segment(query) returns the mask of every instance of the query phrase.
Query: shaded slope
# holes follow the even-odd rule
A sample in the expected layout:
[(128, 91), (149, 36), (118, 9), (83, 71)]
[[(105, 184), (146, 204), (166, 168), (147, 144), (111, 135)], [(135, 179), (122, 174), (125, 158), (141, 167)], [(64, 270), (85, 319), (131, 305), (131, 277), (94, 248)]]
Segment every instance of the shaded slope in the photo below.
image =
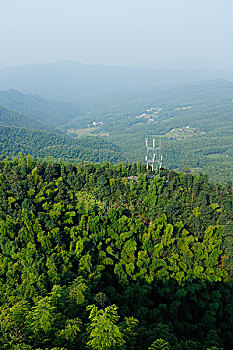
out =
[(5, 91), (0, 91), (0, 105), (5, 107), (19, 112), (24, 114), (29, 117), (39, 122), (52, 125), (58, 125), (62, 123), (66, 122), (71, 118), (77, 115), (77, 109), (65, 103), (53, 102), (39, 96), (31, 95), (26, 95), (16, 90), (12, 89)]
[(24, 128), (9, 127), (0, 125), (0, 158), (3, 159), (7, 156), (11, 158), (18, 155), (19, 152), (32, 155), (36, 157), (45, 157), (52, 156), (56, 158), (60, 158), (75, 161), (80, 161), (82, 160), (86, 162), (91, 161), (101, 162), (106, 161), (117, 162), (124, 159), (123, 158), (118, 151), (118, 148), (111, 143), (106, 141), (102, 138), (94, 137), (89, 138), (71, 139), (65, 136), (50, 132), (46, 132), (35, 130), (31, 130)]
[[(37, 130), (50, 131), (50, 133), (53, 129), (55, 133), (54, 127), (41, 123), (35, 121), (35, 120), (15, 111), (10, 110), (4, 107), (0, 107), (0, 124), (11, 127), (20, 127), (28, 129)], [(56, 131), (60, 133), (59, 129)]]

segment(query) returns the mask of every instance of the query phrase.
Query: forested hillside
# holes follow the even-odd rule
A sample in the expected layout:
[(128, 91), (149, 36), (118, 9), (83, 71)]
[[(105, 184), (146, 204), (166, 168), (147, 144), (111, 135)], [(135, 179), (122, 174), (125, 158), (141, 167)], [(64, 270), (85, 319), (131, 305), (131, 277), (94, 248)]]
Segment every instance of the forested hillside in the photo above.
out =
[[(125, 159), (131, 162), (139, 160), (144, 162), (145, 152), (145, 137), (156, 138), (158, 143), (161, 138), (164, 158), (164, 165), (170, 169), (177, 169), (182, 170), (186, 167), (197, 173), (201, 171), (207, 173), (213, 181), (224, 183), (233, 180), (233, 84), (222, 80), (217, 80), (190, 84), (165, 87), (155, 87), (148, 89), (135, 89), (129, 92), (117, 92), (87, 100), (81, 108), (87, 107), (89, 112), (83, 117), (75, 118), (63, 128), (68, 131), (72, 129), (75, 135), (87, 134), (92, 135), (107, 135), (108, 139), (118, 146)], [(103, 123), (95, 126), (91, 123), (99, 121)]]
[(33, 130), (37, 130), (50, 132), (52, 131), (61, 132), (57, 129), (53, 128), (50, 126), (46, 124), (41, 123), (34, 120), (33, 119), (22, 114), (12, 110), (10, 110), (4, 107), (0, 107), (0, 124), (3, 126), (20, 128), (24, 128)]
[(8, 109), (13, 110), (19, 112), (28, 117), (38, 122), (55, 126), (66, 123), (71, 119), (79, 114), (78, 108), (73, 108), (70, 104), (50, 101), (40, 96), (22, 94), (21, 92), (13, 89), (0, 92), (0, 106), (6, 107)]
[[(154, 138), (162, 141), (163, 165), (168, 168), (182, 171), (187, 167), (194, 173), (202, 172), (207, 173), (210, 179), (215, 182), (226, 183), (233, 180), (233, 82), (221, 80), (213, 80), (182, 85), (164, 86), (156, 86), (148, 88), (136, 86), (130, 90), (104, 92), (100, 89), (86, 96), (77, 93), (72, 101), (72, 104), (52, 102), (38, 96), (25, 95), (14, 90), (0, 92), (0, 103), (5, 107), (0, 109), (1, 134), (0, 139), (0, 159), (16, 156), (20, 152), (43, 158), (50, 156), (75, 161), (79, 160), (95, 162), (109, 161), (114, 162), (125, 160), (129, 162), (145, 160), (145, 137)], [(89, 137), (87, 146), (85, 137)], [(13, 108), (14, 112), (7, 109)]]
[(36, 157), (40, 157), (45, 158), (49, 156), (60, 160), (60, 158), (74, 161), (76, 160), (88, 162), (91, 161), (101, 162), (106, 161), (117, 162), (124, 159), (118, 150), (118, 147), (107, 141), (99, 137), (94, 138), (92, 137), (86, 137), (79, 139), (71, 139), (64, 135), (60, 135), (54, 132), (45, 132), (38, 130), (32, 130), (24, 128), (20, 128), (3, 126), (0, 123), (0, 142), (1, 152), (0, 159), (2, 160), (6, 157), (12, 158), (20, 153), (31, 154)]
[[(231, 184), (222, 185), (210, 183), (206, 175), (196, 175), (180, 173), (163, 169), (161, 178), (147, 180), (144, 165), (140, 163), (110, 165), (107, 161), (103, 164), (75, 164), (34, 159), (30, 156), (22, 155), (12, 161), (6, 159), (0, 163), (0, 347), (4, 349), (61, 349), (127, 349), (206, 350), (233, 349), (233, 307), (232, 284), (233, 252), (232, 245), (233, 223), (233, 193)], [(138, 176), (134, 181), (130, 180), (131, 175)]]

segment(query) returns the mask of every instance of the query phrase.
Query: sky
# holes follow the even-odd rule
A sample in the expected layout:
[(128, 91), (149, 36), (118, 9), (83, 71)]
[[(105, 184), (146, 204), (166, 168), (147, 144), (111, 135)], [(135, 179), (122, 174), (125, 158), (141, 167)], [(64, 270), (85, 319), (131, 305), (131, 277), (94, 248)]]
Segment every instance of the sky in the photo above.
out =
[(233, 0), (227, 0), (0, 0), (0, 67), (16, 65), (53, 62), (58, 61), (76, 61), (91, 64), (114, 65), (153, 68), (200, 70), (222, 70), (233, 69)]

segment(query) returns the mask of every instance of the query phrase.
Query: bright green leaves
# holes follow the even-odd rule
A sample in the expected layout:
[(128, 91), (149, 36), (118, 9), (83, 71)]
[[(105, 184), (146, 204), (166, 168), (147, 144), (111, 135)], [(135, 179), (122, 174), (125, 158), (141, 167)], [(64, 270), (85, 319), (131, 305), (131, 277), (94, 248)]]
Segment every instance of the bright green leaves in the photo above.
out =
[(176, 279), (179, 284), (183, 284), (187, 280), (196, 278), (207, 279), (211, 281), (216, 281), (221, 280), (226, 273), (219, 267), (222, 251), (222, 246), (221, 227), (217, 227), (211, 226), (206, 230), (202, 241), (195, 238), (183, 227), (184, 225), (180, 222), (173, 227), (171, 224), (167, 224), (163, 218), (162, 224), (159, 220), (154, 224), (149, 226), (148, 232), (142, 236), (143, 250), (138, 252), (138, 259), (137, 264), (143, 272), (146, 279), (150, 284), (156, 278), (164, 280), (170, 278)]
[(194, 265), (195, 267), (193, 271), (192, 278), (197, 278), (206, 279), (210, 281), (220, 281), (225, 275), (226, 277), (226, 273), (221, 267), (220, 269), (221, 256), (223, 252), (222, 249), (222, 240), (221, 227), (210, 226), (204, 233), (204, 237), (202, 242), (194, 242), (192, 249), (194, 253)]
[(80, 237), (78, 237), (75, 248), (75, 256), (76, 254), (77, 258), (80, 258), (82, 255), (82, 253), (84, 249), (84, 240)]
[(92, 266), (91, 259), (92, 259), (90, 254), (88, 253), (90, 252), (87, 253), (80, 258), (79, 263), (79, 267), (80, 271), (84, 272), (85, 273), (90, 273), (92, 268)]
[(224, 266), (232, 272), (233, 268), (233, 221), (227, 221), (226, 225), (224, 225), (222, 235), (223, 233), (223, 241), (224, 255), (222, 261), (222, 266)]
[(55, 203), (52, 208), (49, 212), (49, 215), (51, 219), (57, 220), (61, 215), (62, 211), (64, 211), (64, 208), (62, 203), (58, 202), (59, 203)]
[(51, 332), (55, 321), (55, 314), (54, 316), (55, 307), (51, 306), (50, 302), (49, 297), (45, 297), (44, 299), (39, 300), (38, 304), (35, 306), (31, 312), (28, 317), (29, 317), (31, 327), (34, 333), (39, 335), (42, 330), (45, 334)]
[(78, 318), (74, 319), (71, 319), (66, 321), (65, 327), (60, 331), (58, 332), (57, 336), (60, 342), (65, 343), (69, 349), (77, 348), (77, 346), (78, 336), (81, 331), (82, 327), (82, 321)]
[(69, 288), (69, 296), (71, 300), (74, 300), (77, 305), (84, 303), (85, 297), (85, 293), (87, 289), (86, 281), (81, 277), (77, 277), (72, 283), (70, 287)]
[[(219, 319), (218, 336), (232, 339), (229, 329), (232, 325), (232, 298), (230, 277), (233, 268), (232, 227), (232, 188), (203, 184), (193, 185), (193, 177), (165, 171), (167, 178), (155, 179), (149, 183), (144, 181), (144, 175), (138, 177), (138, 182), (132, 183), (123, 177), (138, 169), (130, 165), (114, 166), (57, 164), (29, 160), (29, 169), (25, 165), (26, 160), (16, 161), (0, 168), (0, 299), (2, 304), (0, 316), (0, 348), (3, 343), (6, 349), (68, 349), (72, 350), (88, 348), (101, 349), (158, 349), (175, 348), (179, 349), (221, 347), (222, 342), (205, 341), (201, 344), (185, 339), (172, 339), (171, 332), (192, 338), (194, 334), (204, 339), (210, 329), (215, 329)], [(174, 330), (168, 332), (165, 326), (156, 324), (163, 321), (173, 325)], [(126, 317), (132, 313), (140, 319), (140, 325), (133, 317)], [(110, 302), (119, 305), (119, 315), (115, 305), (109, 306)], [(86, 305), (96, 303), (86, 311)], [(228, 279), (227, 283), (216, 283)]]
[(197, 218), (201, 215), (201, 212), (198, 210), (201, 208), (197, 207), (193, 210), (193, 213), (196, 219)]
[(60, 279), (57, 261), (57, 257), (55, 253), (54, 253), (48, 257), (46, 263), (48, 277), (52, 284), (58, 284), (60, 281)]
[[(139, 235), (135, 232), (132, 237), (132, 231), (128, 230), (128, 223), (131, 220), (124, 216), (118, 221), (119, 223), (117, 230), (122, 229), (118, 239), (113, 233), (111, 236), (113, 242), (110, 238), (105, 241), (112, 244), (106, 248), (106, 253), (116, 257), (115, 254), (116, 248), (121, 249), (119, 257), (115, 264), (114, 272), (122, 282), (128, 282), (129, 279), (134, 280), (140, 276), (146, 279), (148, 283), (152, 283), (156, 279), (168, 280), (170, 278), (175, 279), (180, 285), (184, 284), (186, 280), (199, 279), (206, 279), (210, 281), (217, 281), (222, 279), (226, 274), (223, 269), (219, 266), (222, 252), (222, 246), (221, 227), (217, 227), (211, 226), (204, 232), (202, 240), (192, 235), (184, 228), (184, 224), (180, 222), (173, 226), (167, 222), (166, 216), (164, 214), (163, 217), (152, 222), (147, 229), (144, 225), (144, 233)], [(114, 245), (114, 239), (116, 239), (115, 248)]]
[(122, 259), (126, 262), (125, 263), (129, 264), (133, 262), (134, 262), (135, 258), (135, 254), (134, 254), (137, 249), (137, 245), (135, 240), (131, 239), (127, 241), (126, 242), (123, 246), (123, 248), (121, 254)]
[(38, 170), (37, 166), (30, 172), (32, 173), (28, 175), (28, 177), (29, 181), (30, 181), (35, 185), (37, 184), (38, 178)]
[(123, 335), (125, 342), (126, 340), (124, 348), (128, 350), (133, 349), (135, 349), (135, 342), (136, 344), (135, 338), (137, 335), (138, 320), (133, 317), (125, 317), (124, 321), (119, 324), (119, 327)]
[(8, 196), (8, 202), (10, 206), (11, 204), (16, 202), (16, 199), (14, 197), (10, 196), (9, 198)]
[(133, 345), (136, 332), (136, 328), (138, 324), (138, 320), (132, 317), (126, 317), (124, 321), (120, 323), (118, 323), (120, 317), (117, 312), (117, 308), (115, 304), (107, 307), (103, 309), (99, 309), (93, 305), (89, 305), (87, 309), (90, 313), (89, 317), (90, 323), (87, 328), (87, 331), (89, 335), (89, 340), (87, 344), (91, 349), (102, 350), (127, 349), (131, 349), (131, 345)]
[(171, 224), (167, 224), (167, 225), (162, 236), (161, 243), (166, 246), (168, 246), (174, 242), (173, 238), (172, 240), (173, 232), (173, 226)]
[(27, 321), (26, 317), (29, 311), (29, 304), (25, 301), (20, 301), (15, 303), (13, 306), (6, 305), (0, 309), (0, 316), (1, 332), (3, 339), (4, 343), (9, 345), (9, 347), (13, 347), (14, 344), (20, 344), (27, 340)]
[(98, 309), (95, 305), (91, 305), (86, 308), (90, 313), (89, 317), (90, 323), (87, 329), (89, 336), (89, 340), (87, 344), (91, 349), (98, 350), (107, 350), (116, 349), (120, 347), (124, 346), (125, 342), (123, 335), (116, 323), (120, 320), (117, 312), (117, 308), (115, 305), (109, 306), (104, 309)]
[(147, 349), (150, 350), (168, 350), (170, 349), (169, 344), (168, 342), (163, 339), (160, 338), (153, 342), (153, 344)]

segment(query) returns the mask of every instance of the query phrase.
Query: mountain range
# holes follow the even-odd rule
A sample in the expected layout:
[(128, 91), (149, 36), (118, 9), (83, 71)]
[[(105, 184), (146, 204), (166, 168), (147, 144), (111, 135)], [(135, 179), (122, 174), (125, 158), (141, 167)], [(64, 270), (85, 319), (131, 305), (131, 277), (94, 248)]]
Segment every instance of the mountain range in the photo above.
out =
[(164, 72), (163, 79), (166, 75), (170, 85), (163, 85), (162, 72), (134, 69), (117, 67), (91, 66), (66, 62), (62, 63), (0, 69), (0, 129), (0, 157), (14, 157), (20, 152), (44, 158), (49, 156), (74, 161), (118, 162), (123, 160), (131, 162), (145, 160), (145, 137), (154, 138), (159, 142), (161, 138), (164, 157), (164, 167), (180, 170), (188, 166), (193, 172), (207, 172), (212, 180), (222, 182), (233, 181), (233, 147), (232, 143), (233, 131), (233, 82), (222, 79), (196, 81), (191, 73), (176, 75), (168, 71)]
[(224, 79), (233, 80), (233, 71), (204, 71), (168, 70), (144, 69), (113, 66), (107, 66), (89, 65), (76, 62), (58, 62), (52, 63), (28, 65), (2, 68), (0, 70), (0, 89), (5, 90), (15, 88), (27, 94), (38, 94), (46, 98), (74, 102), (81, 98), (93, 96), (99, 93), (103, 93), (111, 91), (134, 90), (144, 88), (150, 88), (154, 86), (165, 86), (169, 85), (180, 84), (217, 79)]

